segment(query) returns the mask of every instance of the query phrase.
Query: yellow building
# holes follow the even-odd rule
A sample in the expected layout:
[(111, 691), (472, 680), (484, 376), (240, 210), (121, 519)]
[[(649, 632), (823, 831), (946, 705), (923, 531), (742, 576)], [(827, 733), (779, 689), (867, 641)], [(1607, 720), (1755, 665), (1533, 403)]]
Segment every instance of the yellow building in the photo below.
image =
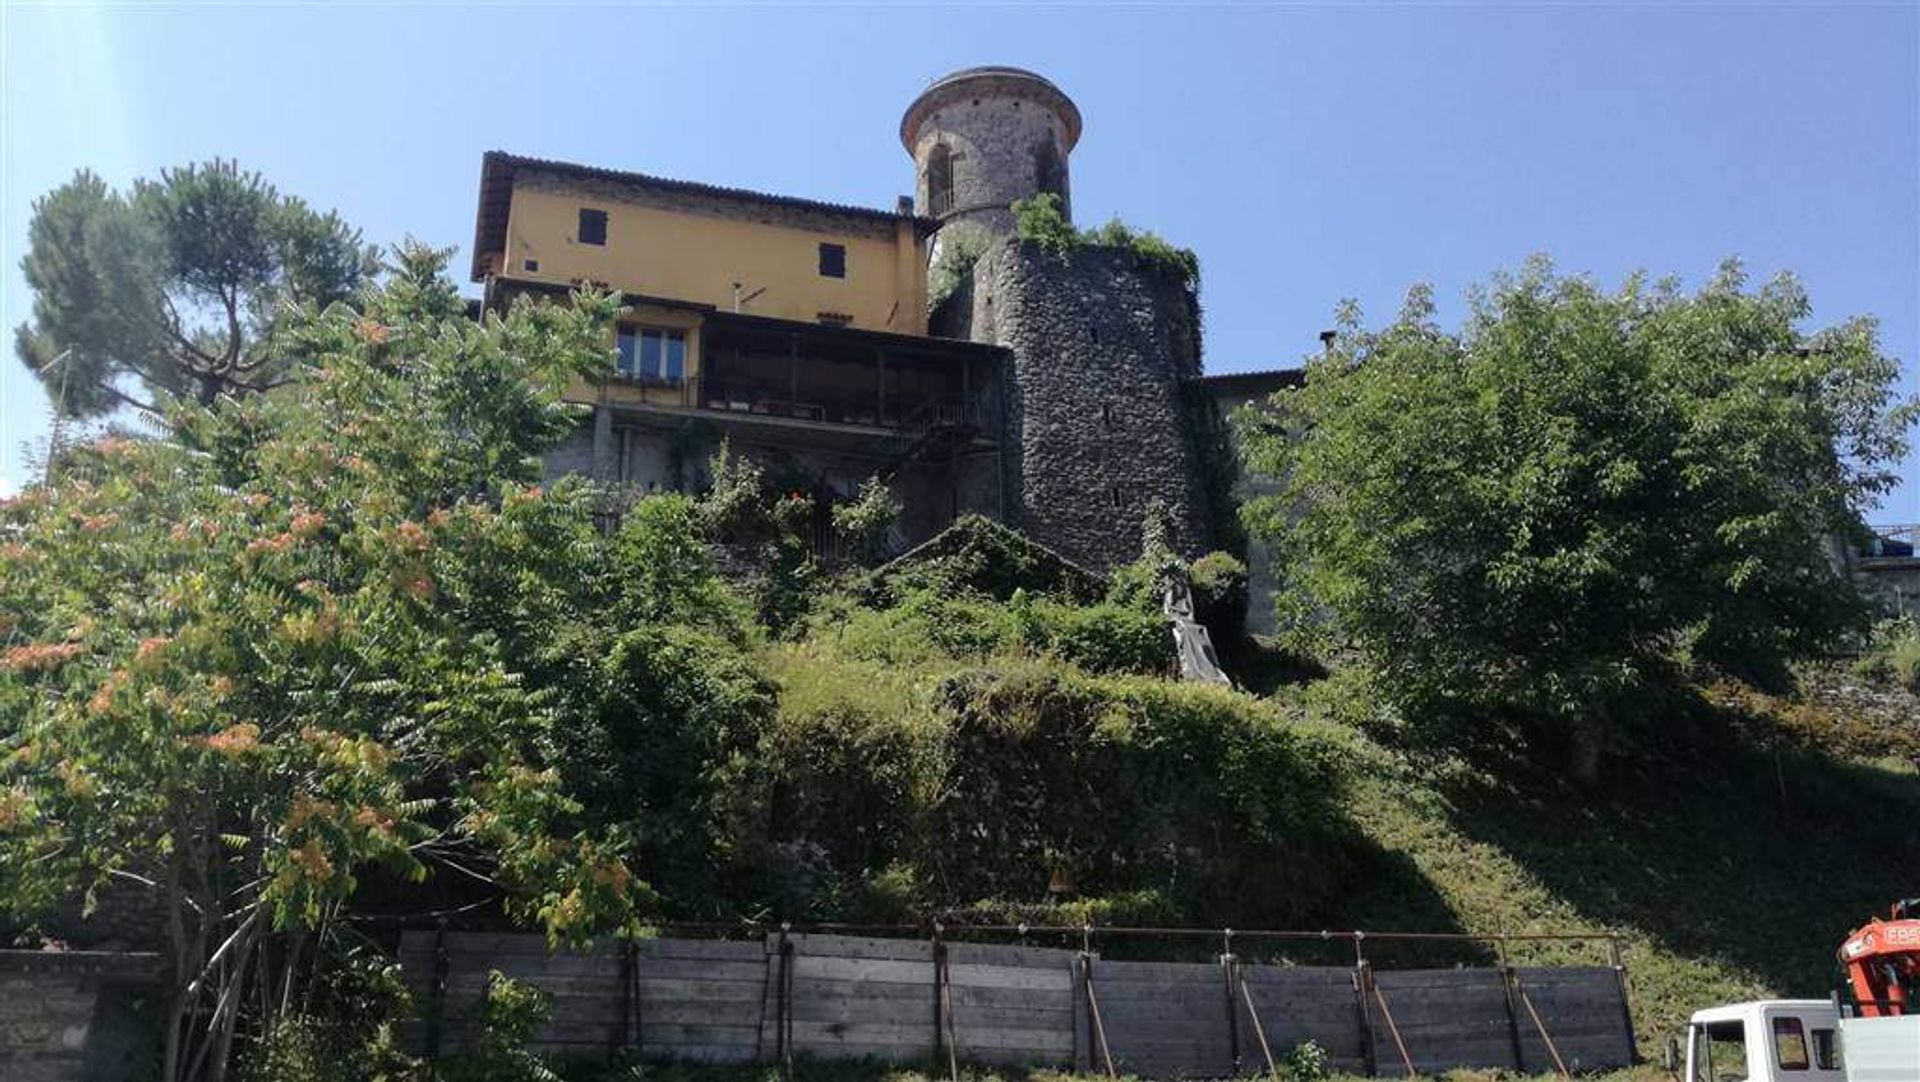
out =
[(867, 209), (492, 152), (483, 161), (472, 271), (493, 307), (525, 294), (560, 295), (586, 282), (621, 292), (628, 308), (611, 349), (617, 359), (604, 380), (577, 385), (568, 397), (594, 406), (594, 425), (550, 462), (552, 472), (579, 472), (648, 489), (690, 487), (685, 446), (695, 424), (763, 457), (798, 456), (823, 488), (823, 507), (877, 473), (902, 488), (934, 463), (945, 476), (926, 480), (948, 490), (957, 461), (979, 459), (978, 499), (935, 501), (927, 527), (961, 510), (998, 511), (997, 461), (999, 384), (1005, 351), (981, 344), (927, 336), (927, 242), (938, 223), (912, 213), (909, 200), (893, 212)]

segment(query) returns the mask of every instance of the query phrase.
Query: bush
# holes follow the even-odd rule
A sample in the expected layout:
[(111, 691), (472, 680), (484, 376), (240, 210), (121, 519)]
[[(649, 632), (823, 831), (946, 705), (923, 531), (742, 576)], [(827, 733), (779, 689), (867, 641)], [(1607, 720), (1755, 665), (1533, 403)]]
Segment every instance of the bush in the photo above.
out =
[(1855, 663), (1855, 671), (1865, 679), (1892, 683), (1920, 695), (1920, 622), (1912, 618), (1900, 618), (1882, 622), (1874, 629), (1861, 656)]
[(874, 577), (867, 600), (882, 607), (915, 591), (926, 590), (952, 597), (974, 595), (1002, 601), (1009, 600), (1018, 589), (1067, 601), (1093, 601), (1101, 595), (1102, 585), (1098, 576), (1000, 523), (973, 513), (958, 518), (953, 525), (880, 570)]
[(986, 236), (971, 230), (948, 227), (940, 235), (940, 251), (928, 272), (928, 307), (930, 311), (937, 308), (965, 284), (987, 247)]
[(439, 1066), (440, 1077), (449, 1082), (559, 1082), (559, 1076), (538, 1056), (525, 1047), (551, 1016), (551, 995), (540, 988), (508, 978), (496, 969), (488, 973), (482, 1017), (475, 1044), (468, 1051), (446, 1059)]
[(832, 509), (832, 523), (844, 558), (856, 564), (869, 567), (886, 555), (892, 532), (902, 510), (902, 504), (876, 474), (866, 479), (854, 500), (836, 504)]
[(1228, 553), (1216, 551), (1207, 554), (1192, 564), (1189, 570), (1196, 620), (1207, 627), (1217, 646), (1227, 650), (1244, 637), (1249, 596), (1248, 566)]
[(1196, 288), (1199, 278), (1199, 266), (1196, 254), (1190, 249), (1178, 248), (1151, 231), (1136, 230), (1116, 218), (1095, 229), (1077, 230), (1066, 217), (1061, 197), (1055, 193), (1043, 192), (1026, 199), (1013, 201), (1011, 207), (1016, 219), (1016, 233), (1020, 240), (1031, 242), (1055, 256), (1065, 257), (1085, 245), (1121, 249), (1131, 252), (1139, 263), (1167, 274), (1189, 289)]
[(1158, 613), (1144, 613), (1135, 608), (1109, 603), (1087, 606), (1066, 605), (1043, 599), (1031, 603), (1020, 597), (1011, 610), (1019, 630), (1021, 642), (1031, 650), (1054, 654), (1090, 672), (1156, 674), (1165, 673), (1174, 660), (1173, 642), (1167, 620)]
[[(1088, 678), (1034, 664), (962, 672), (942, 683), (941, 706), (952, 727), (940, 802), (928, 810), (930, 851), (918, 861), (939, 882), (966, 883), (969, 891), (1003, 898), (1044, 897), (1054, 867), (1066, 869), (1082, 894), (1101, 896), (1133, 890), (1162, 891), (1189, 920), (1303, 920), (1308, 909), (1329, 899), (1345, 867), (1344, 821), (1332, 808), (1341, 785), (1340, 767), (1331, 750), (1293, 731), (1265, 704), (1223, 689), (1135, 677)], [(1274, 867), (1294, 869), (1284, 878), (1269, 873)]]

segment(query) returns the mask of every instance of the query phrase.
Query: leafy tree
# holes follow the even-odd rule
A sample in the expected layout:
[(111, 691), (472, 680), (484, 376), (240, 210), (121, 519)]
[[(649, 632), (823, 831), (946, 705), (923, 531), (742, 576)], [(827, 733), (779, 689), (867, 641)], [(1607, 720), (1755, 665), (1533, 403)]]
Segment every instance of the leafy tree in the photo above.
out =
[(29, 248), (20, 265), (34, 294), (33, 319), (16, 330), (17, 357), (42, 381), (57, 412), (74, 417), (98, 416), (128, 406), (158, 413), (157, 393), (192, 396), (205, 405), (221, 394), (263, 390), (289, 379), (284, 345), (270, 342), (293, 304), (318, 309), (351, 296), (377, 270), (376, 252), (333, 212), (320, 213), (227, 160), (163, 171), (159, 180), (137, 180), (130, 195), (117, 192), (88, 170), (37, 200), (29, 226)]
[[(551, 642), (559, 632), (525, 625), (562, 607), (536, 608), (557, 583), (603, 583), (618, 575), (598, 563), (587, 492), (536, 488), (537, 457), (575, 423), (559, 394), (568, 380), (607, 363), (612, 300), (588, 295), (573, 306), (527, 304), (477, 323), (443, 275), (444, 254), (410, 247), (359, 311), (340, 305), (293, 319), (283, 331), (308, 362), (289, 370), (299, 394), (176, 403), (169, 439), (102, 441), (74, 455), (55, 484), (29, 488), (0, 511), (0, 908), (22, 915), (116, 879), (148, 889), (164, 921), (171, 974), (165, 1022), (165, 1078), (222, 1078), (236, 1034), (274, 1032), (278, 1018), (299, 1009), (361, 880), (376, 868), (407, 881), (436, 873), (489, 882), (511, 912), (565, 938), (623, 922), (646, 895), (614, 839), (587, 826), (558, 766), (573, 702), (526, 678), (527, 643)], [(476, 601), (473, 570), (510, 554), (517, 594)]]
[(1881, 353), (1874, 321), (1859, 317), (1811, 335), (1799, 329), (1810, 308), (1801, 285), (1785, 275), (1754, 291), (1732, 261), (1696, 294), (1634, 277), (1612, 294), (1539, 260), (1475, 293), (1465, 329), (1452, 335), (1436, 327), (1429, 292), (1416, 288), (1395, 323), (1368, 333), (1348, 305), (1334, 349), (1309, 364), (1304, 387), (1275, 396), (1278, 418), (1254, 411), (1240, 417), (1250, 468), (1281, 483), (1280, 491), (1249, 506), (1250, 525), (1276, 547), (1279, 617), (1298, 645), (1356, 647), (1406, 714), (1423, 722), (1518, 717), (1570, 744), (1577, 775), (1591, 777), (1607, 744), (1642, 715), (1647, 688), (1676, 653), (1756, 676), (1777, 673), (1784, 662), (1822, 649), (1862, 622), (1864, 605), (1827, 556), (1827, 540), (1858, 528), (1862, 512), (1893, 483), (1915, 407), (1896, 398), (1897, 362)]

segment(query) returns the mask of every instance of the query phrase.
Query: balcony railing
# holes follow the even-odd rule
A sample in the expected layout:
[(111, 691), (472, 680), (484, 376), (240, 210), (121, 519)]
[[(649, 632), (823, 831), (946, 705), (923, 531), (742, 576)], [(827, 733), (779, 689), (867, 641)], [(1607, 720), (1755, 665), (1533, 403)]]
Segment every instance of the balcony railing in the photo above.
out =
[(1895, 524), (1869, 527), (1874, 537), (1861, 547), (1860, 556), (1867, 559), (1884, 558), (1913, 558), (1920, 549), (1920, 524)]
[(799, 420), (820, 423), (856, 425), (915, 433), (939, 427), (970, 427), (984, 434), (992, 431), (997, 418), (987, 397), (952, 394), (892, 398), (884, 401), (877, 395), (811, 392), (807, 387), (774, 389), (747, 381), (703, 380), (697, 376), (673, 383), (650, 383), (649, 403), (742, 416)]

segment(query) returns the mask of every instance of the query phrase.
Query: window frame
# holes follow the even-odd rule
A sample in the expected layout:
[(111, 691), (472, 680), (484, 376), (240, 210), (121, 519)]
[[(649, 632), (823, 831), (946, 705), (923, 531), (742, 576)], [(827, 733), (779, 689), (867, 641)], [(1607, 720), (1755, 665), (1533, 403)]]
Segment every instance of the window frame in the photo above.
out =
[(1823, 1071), (1844, 1071), (1844, 1059), (1839, 1040), (1838, 1029), (1830, 1027), (1819, 1027), (1811, 1030), (1808, 1035), (1808, 1047), (1815, 1069)]
[(818, 276), (843, 280), (848, 277), (847, 254), (847, 247), (844, 243), (821, 241), (818, 245)]
[[(688, 333), (685, 328), (640, 324), (621, 324), (616, 331), (616, 378), (641, 385), (682, 386), (687, 381)], [(647, 357), (650, 341), (655, 351), (651, 372)]]
[[(1812, 1065), (1811, 1049), (1807, 1039), (1806, 1028), (1802, 1019), (1797, 1016), (1783, 1015), (1769, 1018), (1769, 1034), (1775, 1066), (1781, 1071), (1797, 1073), (1809, 1071)], [(1799, 1056), (1797, 1063), (1789, 1063), (1784, 1054), (1783, 1039), (1798, 1039)]]
[[(603, 247), (607, 246), (610, 229), (610, 217), (608, 211), (603, 209), (583, 206), (578, 208), (578, 216), (576, 226), (576, 241), (581, 244)], [(598, 239), (588, 239), (589, 222), (597, 222)]]
[(929, 151), (928, 168), (928, 214), (936, 218), (953, 211), (953, 154), (950, 146), (940, 141)]

